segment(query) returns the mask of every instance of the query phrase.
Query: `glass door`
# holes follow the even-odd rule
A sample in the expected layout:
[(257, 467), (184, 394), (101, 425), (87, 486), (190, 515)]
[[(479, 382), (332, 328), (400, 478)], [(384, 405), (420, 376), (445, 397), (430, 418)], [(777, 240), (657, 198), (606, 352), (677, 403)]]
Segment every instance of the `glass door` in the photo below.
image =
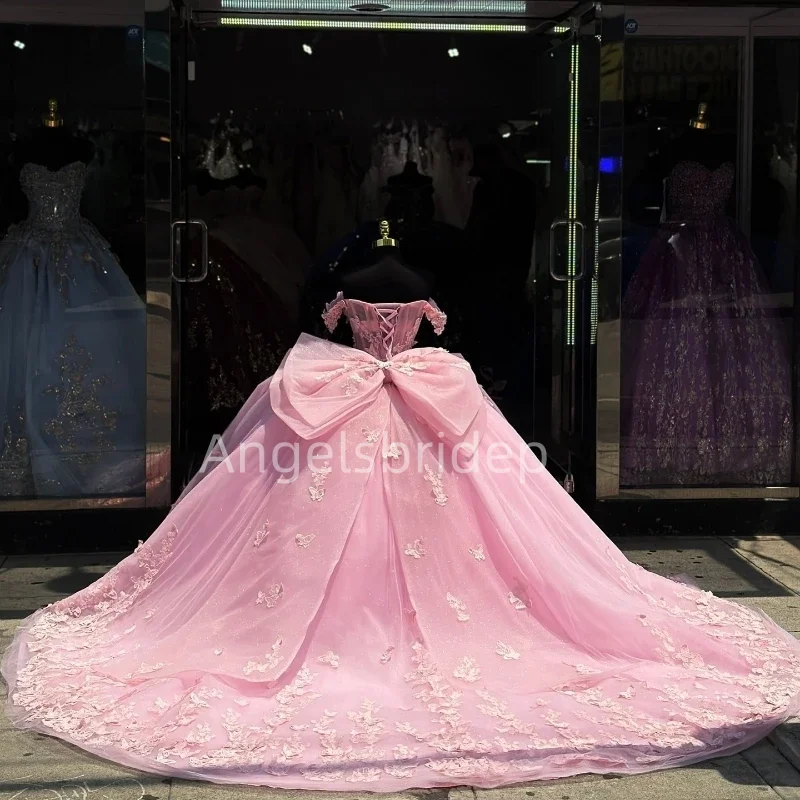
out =
[(786, 346), (790, 386), (791, 416), (786, 422), (787, 469), (782, 489), (784, 496), (800, 497), (800, 382), (799, 362), (800, 354), (800, 249), (797, 244), (800, 231), (800, 192), (797, 179), (798, 155), (800, 148), (800, 110), (797, 99), (800, 94), (800, 8), (763, 13), (752, 23), (747, 68), (751, 87), (747, 97), (750, 118), (745, 123), (747, 132), (741, 149), (743, 157), (748, 156), (746, 178), (742, 201), (742, 221), (769, 290), (769, 304), (780, 325), (781, 340)]
[[(552, 416), (551, 375), (540, 368), (546, 399), (534, 381), (535, 305), (539, 282), (555, 293), (557, 312), (546, 324), (559, 385), (554, 442), (564, 449), (584, 433), (586, 378), (585, 320), (590, 314), (594, 199), (596, 191), (596, 100), (590, 91), (600, 42), (590, 12), (564, 25), (526, 15), (539, 4), (402, 4), (403, 13), (388, 8), (378, 14), (343, 3), (333, 15), (316, 3), (301, 4), (308, 12), (287, 15), (290, 4), (273, 3), (274, 14), (255, 1), (236, 4), (236, 11), (220, 12), (218, 2), (198, 3), (184, 19), (175, 74), (180, 110), (173, 115), (181, 158), (175, 238), (175, 306), (180, 378), (176, 388), (181, 480), (199, 468), (215, 435), (221, 433), (258, 383), (272, 374), (301, 331), (326, 336), (320, 312), (341, 287), (340, 276), (369, 262), (380, 217), (389, 217), (407, 263), (430, 279), (433, 295), (449, 319), (439, 339), (423, 324), (418, 344), (440, 345), (467, 358), (487, 392), (528, 443), (540, 438), (537, 408)], [(531, 267), (536, 229), (543, 231), (544, 279)], [(558, 252), (546, 262), (550, 235)], [(550, 299), (538, 298), (549, 315), (554, 307)]]
[[(191, 91), (196, 69), (195, 30), (190, 6), (173, 3), (170, 23), (170, 59), (171, 73), (170, 92), (173, 110), (170, 137), (172, 152), (171, 188), (172, 192), (169, 237), (172, 348), (170, 362), (172, 424), (171, 428), (172, 454), (173, 496), (178, 494), (196, 469), (196, 449), (192, 440), (195, 432), (191, 423), (192, 395), (191, 377), (193, 366), (186, 357), (197, 328), (190, 323), (188, 309), (191, 296), (199, 284), (208, 291), (208, 225), (191, 202), (190, 181), (193, 165), (193, 158), (189, 117), (191, 105)], [(208, 329), (206, 334), (209, 338), (214, 333)]]
[(548, 165), (549, 191), (537, 224), (536, 273), (536, 438), (546, 453), (548, 466), (570, 492), (593, 482), (594, 394), (593, 368), (598, 296), (597, 271), (600, 176), (602, 169), (613, 170), (617, 164), (599, 160), (599, 78), (601, 43), (601, 21), (592, 5), (584, 14), (578, 13), (551, 30), (551, 46), (540, 57), (540, 71), (549, 89), (544, 119), (549, 131), (545, 139), (548, 152), (539, 158)]

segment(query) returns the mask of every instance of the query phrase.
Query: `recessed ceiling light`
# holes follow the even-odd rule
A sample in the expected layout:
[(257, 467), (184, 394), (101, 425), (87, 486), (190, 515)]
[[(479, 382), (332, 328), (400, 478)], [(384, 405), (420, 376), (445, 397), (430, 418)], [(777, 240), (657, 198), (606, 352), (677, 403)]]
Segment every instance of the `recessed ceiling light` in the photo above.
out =
[(15, 40), (13, 43), (13, 46), (18, 49), (21, 50), (25, 49), (26, 46), (25, 43), (19, 40)]

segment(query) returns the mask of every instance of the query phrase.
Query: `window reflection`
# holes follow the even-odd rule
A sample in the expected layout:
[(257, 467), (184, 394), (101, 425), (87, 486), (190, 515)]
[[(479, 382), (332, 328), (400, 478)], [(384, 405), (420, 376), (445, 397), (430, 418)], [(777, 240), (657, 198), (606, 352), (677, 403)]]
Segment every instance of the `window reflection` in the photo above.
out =
[[(90, 497), (144, 492), (145, 410), (145, 309), (140, 294), (143, 282), (141, 66), (131, 59), (125, 30), (8, 26), (3, 37), (25, 42), (25, 48), (4, 48), (2, 68), (9, 78), (0, 106), (8, 115), (2, 121), (8, 160), (0, 195), (3, 236), (0, 249), (0, 497)], [(54, 58), (65, 68), (53, 71)]]
[[(307, 34), (290, 31), (208, 29), (196, 37), (197, 78), (189, 86), (190, 156), (188, 214), (208, 223), (208, 278), (185, 286), (183, 297), (184, 341), (182, 348), (185, 448), (197, 460), (185, 470), (190, 473), (201, 463), (213, 435), (222, 432), (255, 387), (273, 372), (301, 330), (326, 337), (320, 313), (347, 281), (374, 262), (379, 218), (389, 217), (404, 263), (425, 278), (449, 322), (438, 339), (423, 324), (417, 343), (443, 346), (470, 359), (483, 386), (527, 439), (532, 437), (533, 331), (530, 293), (532, 248), (538, 197), (545, 193), (550, 137), (540, 109), (549, 103), (547, 75), (535, 80), (538, 49), (547, 43), (522, 36), (476, 36), (457, 58), (450, 58), (451, 38), (437, 33), (379, 34), (329, 31), (311, 54), (303, 49)], [(199, 276), (200, 242), (194, 244), (188, 278)], [(388, 285), (380, 301), (398, 301), (398, 288)], [(264, 84), (263, 74), (285, 73), (286, 80)], [(343, 327), (333, 335), (353, 343)]]

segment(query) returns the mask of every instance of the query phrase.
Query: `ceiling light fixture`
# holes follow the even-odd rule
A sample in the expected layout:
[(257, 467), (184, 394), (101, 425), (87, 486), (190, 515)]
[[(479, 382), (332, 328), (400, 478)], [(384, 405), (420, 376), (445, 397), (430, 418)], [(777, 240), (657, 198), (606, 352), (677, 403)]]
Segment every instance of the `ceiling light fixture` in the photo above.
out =
[(498, 132), (503, 139), (507, 139), (511, 137), (514, 131), (514, 129), (512, 125), (508, 123), (501, 123), (498, 127)]
[(406, 15), (453, 16), (484, 16), (526, 15), (526, 0), (385, 0), (381, 2), (350, 0), (221, 0), (221, 8), (226, 11), (281, 13), (378, 13)]
[(452, 47), (448, 49), (448, 54), (450, 58), (457, 58), (460, 56), (460, 52), (457, 47)]
[(304, 53), (308, 55), (313, 55), (313, 46), (307, 43), (303, 43), (302, 48)]
[(15, 40), (13, 43), (14, 47), (20, 50), (24, 50), (26, 46), (27, 45), (23, 42), (19, 40)]
[(383, 20), (354, 20), (259, 17), (221, 16), (218, 23), (222, 26), (232, 26), (301, 29), (373, 30), (404, 32), (418, 31), (423, 32), (484, 33), (525, 33), (529, 30), (525, 24), (436, 22), (411, 22)]

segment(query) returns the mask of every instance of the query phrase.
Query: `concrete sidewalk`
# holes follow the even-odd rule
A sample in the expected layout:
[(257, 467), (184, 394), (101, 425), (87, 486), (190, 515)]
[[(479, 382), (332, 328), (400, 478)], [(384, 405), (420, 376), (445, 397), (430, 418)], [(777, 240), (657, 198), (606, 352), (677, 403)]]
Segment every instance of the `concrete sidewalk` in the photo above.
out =
[[(632, 777), (585, 777), (549, 782), (538, 782), (492, 790), (455, 789), (419, 790), (384, 796), (388, 800), (599, 800), (787, 800), (800, 800), (800, 719), (777, 730), (773, 736), (737, 756), (710, 761), (690, 768), (669, 770)], [(135, 773), (87, 755), (53, 738), (15, 731), (4, 717), (0, 718), (0, 800), (227, 800), (309, 798), (353, 800), (377, 796), (366, 793), (317, 793), (231, 787), (167, 779)], [(685, 574), (704, 589), (762, 609), (786, 629), (800, 637), (800, 537), (761, 536), (744, 539), (717, 537), (678, 539), (641, 538), (621, 540), (621, 546), (631, 560), (663, 575)], [(0, 652), (5, 648), (18, 621), (41, 606), (79, 590), (101, 575), (125, 554), (108, 554), (0, 557)]]

